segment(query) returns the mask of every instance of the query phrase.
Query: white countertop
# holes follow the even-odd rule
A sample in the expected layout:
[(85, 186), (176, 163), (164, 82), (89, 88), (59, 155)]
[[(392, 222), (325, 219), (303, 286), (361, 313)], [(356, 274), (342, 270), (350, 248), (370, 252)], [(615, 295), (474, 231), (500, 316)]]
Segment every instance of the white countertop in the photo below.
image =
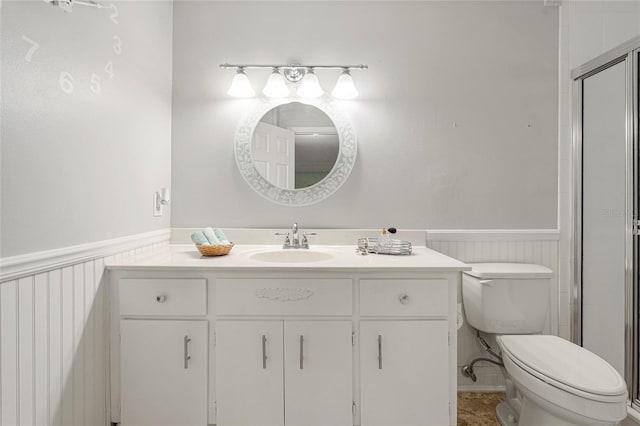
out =
[(366, 255), (356, 254), (354, 245), (314, 245), (308, 250), (328, 253), (332, 255), (332, 259), (313, 262), (279, 263), (252, 259), (250, 255), (265, 251), (282, 251), (281, 246), (271, 245), (235, 245), (227, 256), (203, 257), (193, 244), (187, 245), (171, 245), (154, 253), (137, 255), (107, 262), (106, 268), (112, 270), (161, 269), (215, 270), (220, 271), (256, 270), (277, 271), (303, 270), (308, 271), (321, 270), (326, 271), (361, 270), (419, 272), (450, 272), (472, 270), (466, 264), (423, 246), (413, 246), (413, 254), (404, 256), (370, 254)]

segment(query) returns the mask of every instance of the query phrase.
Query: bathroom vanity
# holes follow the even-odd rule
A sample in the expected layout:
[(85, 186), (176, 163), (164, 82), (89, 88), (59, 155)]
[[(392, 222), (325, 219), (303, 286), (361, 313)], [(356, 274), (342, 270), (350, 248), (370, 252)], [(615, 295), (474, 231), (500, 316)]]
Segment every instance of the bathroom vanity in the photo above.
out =
[(229, 256), (202, 258), (193, 246), (173, 246), (168, 250), (150, 257), (114, 262), (107, 266), (111, 301), (111, 419), (124, 425), (239, 425), (254, 426), (441, 425), (456, 425), (456, 291), (466, 265), (429, 249), (416, 246), (411, 256), (356, 255), (353, 246), (322, 246), (307, 250), (283, 250), (277, 246), (236, 246)]

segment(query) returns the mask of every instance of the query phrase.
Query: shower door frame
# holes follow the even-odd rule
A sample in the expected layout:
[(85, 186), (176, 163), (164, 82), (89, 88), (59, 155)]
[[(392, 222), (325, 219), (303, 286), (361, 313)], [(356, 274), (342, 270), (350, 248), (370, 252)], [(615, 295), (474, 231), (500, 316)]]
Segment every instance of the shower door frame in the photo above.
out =
[(638, 221), (639, 156), (638, 141), (638, 110), (639, 104), (638, 81), (640, 46), (640, 37), (636, 37), (580, 66), (572, 71), (572, 108), (573, 200), (572, 258), (573, 262), (571, 284), (571, 304), (572, 308), (571, 333), (573, 342), (582, 345), (583, 341), (582, 322), (583, 318), (582, 269), (582, 223), (583, 189), (582, 185), (583, 169), (582, 159), (583, 151), (583, 83), (585, 79), (622, 62), (626, 62), (626, 122), (625, 137), (626, 155), (625, 250), (625, 284), (625, 342), (624, 355), (625, 375), (632, 407), (640, 410), (638, 371), (639, 367), (638, 316), (639, 312), (638, 269), (638, 238), (637, 231), (640, 227)]

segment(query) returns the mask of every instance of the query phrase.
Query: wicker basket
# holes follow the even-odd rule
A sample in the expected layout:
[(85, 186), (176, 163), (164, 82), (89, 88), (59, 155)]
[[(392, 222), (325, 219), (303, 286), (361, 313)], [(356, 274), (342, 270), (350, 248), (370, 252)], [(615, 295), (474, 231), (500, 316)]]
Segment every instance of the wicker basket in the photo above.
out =
[(221, 256), (226, 255), (230, 252), (234, 245), (232, 242), (231, 244), (227, 245), (217, 245), (213, 246), (209, 245), (196, 245), (197, 248), (203, 256)]

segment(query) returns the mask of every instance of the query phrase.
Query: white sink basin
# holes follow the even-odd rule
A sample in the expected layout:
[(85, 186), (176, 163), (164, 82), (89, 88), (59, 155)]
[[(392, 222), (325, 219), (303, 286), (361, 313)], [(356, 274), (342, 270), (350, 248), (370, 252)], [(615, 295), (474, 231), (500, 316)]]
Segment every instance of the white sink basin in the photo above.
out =
[(266, 262), (279, 263), (308, 263), (326, 261), (332, 259), (333, 255), (324, 252), (307, 250), (305, 249), (297, 250), (286, 250), (281, 250), (260, 252), (250, 255), (250, 259)]

